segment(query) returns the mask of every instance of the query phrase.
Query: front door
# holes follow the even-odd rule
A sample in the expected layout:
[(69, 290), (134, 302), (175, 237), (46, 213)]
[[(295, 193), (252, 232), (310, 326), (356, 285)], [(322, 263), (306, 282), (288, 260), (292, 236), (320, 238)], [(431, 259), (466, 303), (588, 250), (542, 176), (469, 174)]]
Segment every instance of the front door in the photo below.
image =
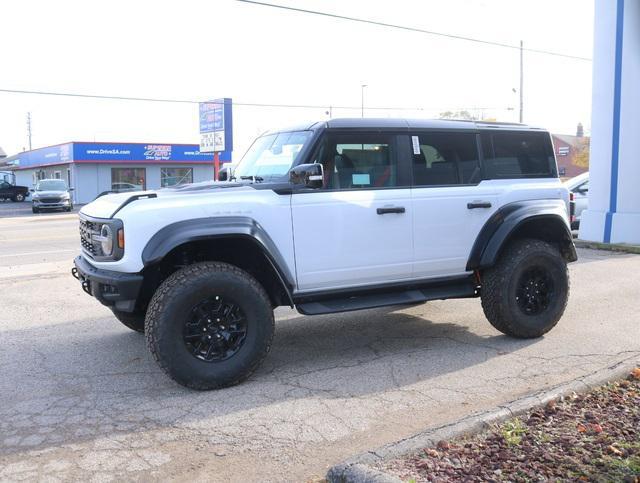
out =
[(324, 187), (316, 190), (305, 189), (292, 194), (292, 208), (296, 269), (299, 291), (324, 290), (385, 283), (407, 279), (412, 276), (412, 211), (409, 184), (409, 174), (398, 166), (397, 158), (396, 136), (391, 134), (362, 132), (346, 134), (326, 132), (323, 140), (314, 157), (315, 162), (322, 163), (324, 170)]

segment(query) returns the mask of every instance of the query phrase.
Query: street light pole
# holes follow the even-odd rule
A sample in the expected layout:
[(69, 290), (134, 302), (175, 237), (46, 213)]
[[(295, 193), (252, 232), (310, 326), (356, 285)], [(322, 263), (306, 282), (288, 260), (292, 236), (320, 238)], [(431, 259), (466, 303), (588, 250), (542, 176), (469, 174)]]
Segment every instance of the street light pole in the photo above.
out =
[(27, 131), (28, 139), (29, 151), (33, 150), (32, 149), (32, 132), (31, 117), (31, 113), (27, 111)]
[(520, 104), (519, 107), (519, 122), (523, 124), (523, 87), (524, 81), (523, 76), (524, 78), (523, 65), (523, 42), (521, 39), (520, 44), (520, 76), (519, 99)]
[(368, 87), (367, 86), (366, 84), (361, 84), (361, 116), (363, 119), (364, 115), (364, 88)]

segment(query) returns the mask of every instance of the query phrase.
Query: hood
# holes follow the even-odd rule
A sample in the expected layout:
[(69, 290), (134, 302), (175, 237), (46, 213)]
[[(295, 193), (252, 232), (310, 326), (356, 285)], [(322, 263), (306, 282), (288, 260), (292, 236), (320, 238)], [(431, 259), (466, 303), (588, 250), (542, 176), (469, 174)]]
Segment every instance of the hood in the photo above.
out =
[(210, 192), (235, 191), (250, 189), (250, 183), (239, 183), (206, 181), (208, 182), (195, 183), (174, 188), (164, 188), (157, 190), (152, 190), (106, 194), (98, 197), (93, 201), (82, 208), (80, 212), (86, 215), (97, 218), (111, 218), (121, 209), (129, 203), (134, 202), (139, 199), (179, 197), (201, 194), (206, 194)]

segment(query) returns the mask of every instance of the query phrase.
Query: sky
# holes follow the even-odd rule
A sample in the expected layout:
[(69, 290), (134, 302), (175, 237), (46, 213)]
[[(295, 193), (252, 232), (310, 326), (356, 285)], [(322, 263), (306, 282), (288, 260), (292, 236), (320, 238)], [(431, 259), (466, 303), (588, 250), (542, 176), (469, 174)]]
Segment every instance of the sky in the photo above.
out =
[[(503, 121), (518, 121), (519, 54), (516, 50), (224, 0), (206, 1), (68, 1), (5, 0), (0, 3), (0, 88), (166, 99), (205, 100), (228, 97), (239, 103), (296, 104), (318, 106), (313, 108), (234, 107), (234, 161), (239, 160), (254, 138), (266, 130), (306, 122), (338, 117), (359, 117), (363, 90), (366, 117), (436, 118), (444, 111), (468, 110), (476, 115)], [(593, 42), (593, 0), (399, 0), (389, 1), (341, 0), (267, 0), (279, 4), (390, 23), (514, 45), (523, 40), (525, 47), (591, 58)], [(120, 101), (6, 93), (0, 92), (0, 145), (10, 156), (28, 147), (26, 117), (31, 112), (33, 148), (72, 141), (199, 143), (197, 104)], [(545, 127), (555, 133), (575, 134), (577, 122), (582, 122), (588, 134), (591, 121), (591, 62), (524, 52), (524, 123)], [(375, 107), (390, 107), (403, 109), (371, 109)]]

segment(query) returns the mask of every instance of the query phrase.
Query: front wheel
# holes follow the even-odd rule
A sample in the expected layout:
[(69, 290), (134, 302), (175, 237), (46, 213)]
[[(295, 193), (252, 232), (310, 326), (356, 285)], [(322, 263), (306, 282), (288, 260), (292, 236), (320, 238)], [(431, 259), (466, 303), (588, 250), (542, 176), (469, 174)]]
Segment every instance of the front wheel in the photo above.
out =
[(532, 239), (522, 239), (513, 242), (507, 246), (496, 265), (482, 273), (481, 301), (484, 313), (491, 324), (498, 330), (507, 335), (519, 338), (534, 338), (542, 336), (554, 327), (562, 316), (567, 303), (569, 291), (569, 276), (566, 262), (556, 246), (544, 241)]
[(164, 372), (180, 384), (198, 390), (214, 389), (234, 385), (248, 378), (266, 357), (272, 342), (274, 331), (274, 318), (270, 301), (264, 289), (251, 275), (232, 265), (215, 262), (203, 262), (188, 266), (171, 275), (156, 291), (148, 307), (145, 324), (145, 331), (148, 348)]

